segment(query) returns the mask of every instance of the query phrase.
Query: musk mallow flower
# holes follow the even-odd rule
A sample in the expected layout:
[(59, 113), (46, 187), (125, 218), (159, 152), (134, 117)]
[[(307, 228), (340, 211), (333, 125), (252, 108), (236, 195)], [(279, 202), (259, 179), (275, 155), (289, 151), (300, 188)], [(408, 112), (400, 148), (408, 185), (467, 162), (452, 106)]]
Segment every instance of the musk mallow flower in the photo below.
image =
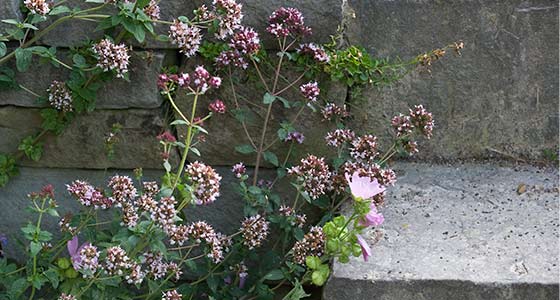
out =
[(382, 214), (378, 212), (375, 203), (372, 202), (370, 205), (370, 211), (359, 221), (360, 225), (367, 227), (370, 226), (377, 226), (381, 225), (384, 221), (384, 217)]
[(368, 243), (367, 242), (361, 235), (357, 234), (356, 235), (358, 244), (360, 245), (362, 252), (362, 254), (365, 262), (366, 261), (367, 262), (369, 257), (372, 255), (372, 251)]
[(345, 175), (347, 181), (350, 188), (352, 194), (355, 198), (368, 199), (372, 198), (372, 197), (385, 191), (385, 188), (378, 183), (377, 179), (373, 179), (373, 180), (369, 177), (364, 177), (360, 176), (358, 172), (354, 172), (351, 177), (347, 172)]

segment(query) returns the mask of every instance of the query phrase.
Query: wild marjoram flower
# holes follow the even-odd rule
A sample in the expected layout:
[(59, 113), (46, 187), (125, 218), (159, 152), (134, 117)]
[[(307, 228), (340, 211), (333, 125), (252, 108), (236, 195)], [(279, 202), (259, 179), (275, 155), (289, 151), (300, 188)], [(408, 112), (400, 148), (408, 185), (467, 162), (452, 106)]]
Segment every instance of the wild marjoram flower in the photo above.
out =
[(98, 61), (96, 65), (105, 71), (116, 71), (116, 78), (124, 78), (125, 74), (128, 73), (128, 68), (130, 56), (128, 53), (128, 50), (125, 44), (116, 45), (108, 39), (102, 39), (99, 43), (94, 45), (92, 48), (93, 52), (97, 55)]
[(71, 92), (68, 88), (64, 82), (60, 82), (55, 80), (51, 84), (48, 90), (47, 89), (48, 95), (48, 100), (50, 105), (54, 108), (60, 111), (68, 112), (73, 110), (72, 100), (72, 96)]
[(152, 20), (159, 20), (160, 18), (160, 8), (157, 0), (150, 0), (149, 4), (143, 9), (144, 13)]
[(185, 173), (189, 180), (192, 184), (194, 189), (193, 194), (193, 202), (198, 205), (205, 204), (209, 204), (215, 201), (220, 195), (220, 182), (222, 177), (211, 167), (199, 162), (194, 162), (186, 166)]
[(75, 296), (71, 295), (72, 294), (61, 293), (61, 294), (58, 299), (59, 300), (77, 300)]
[(49, 3), (45, 0), (24, 0), (24, 4), (28, 10), (29, 9), (33, 14), (37, 14), (42, 16), (46, 15), (50, 12), (50, 8)]
[(170, 27), (169, 33), (169, 37), (172, 43), (177, 45), (180, 49), (180, 52), (184, 54), (188, 57), (191, 57), (197, 53), (201, 44), (202, 36), (200, 28), (192, 25), (186, 24), (176, 19)]

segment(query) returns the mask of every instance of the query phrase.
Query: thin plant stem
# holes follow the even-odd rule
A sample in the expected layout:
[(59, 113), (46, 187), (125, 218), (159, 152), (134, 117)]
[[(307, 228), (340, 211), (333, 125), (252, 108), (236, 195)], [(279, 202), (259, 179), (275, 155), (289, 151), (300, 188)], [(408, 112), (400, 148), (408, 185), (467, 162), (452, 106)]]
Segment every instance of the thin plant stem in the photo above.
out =
[[(235, 105), (238, 110), (240, 106), (238, 102), (234, 84), (233, 83), (231, 68), (228, 69), (229, 75), (229, 80), (232, 91), (234, 102)], [(244, 131), (249, 141), (253, 147), (253, 148), (257, 149), (256, 145), (248, 130), (245, 122), (244, 119), (241, 123)]]
[(19, 83), (19, 87), (23, 90), (33, 95), (34, 96), (39, 98), (40, 97), (42, 96), (34, 92), (28, 88), (20, 84)]

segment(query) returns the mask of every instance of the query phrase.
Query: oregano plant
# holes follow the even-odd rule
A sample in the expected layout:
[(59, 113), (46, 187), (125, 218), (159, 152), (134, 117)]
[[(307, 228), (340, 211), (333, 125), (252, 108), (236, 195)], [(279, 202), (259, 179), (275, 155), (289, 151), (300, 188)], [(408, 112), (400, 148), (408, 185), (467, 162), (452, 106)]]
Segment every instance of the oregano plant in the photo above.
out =
[[(312, 39), (313, 29), (305, 24), (303, 14), (296, 8), (281, 7), (271, 13), (264, 33), (243, 25), (242, 5), (233, 0), (216, 0), (174, 20), (159, 20), (158, 1), (98, 1), (100, 6), (83, 10), (64, 8), (62, 0), (52, 5), (42, 0), (24, 0), (30, 12), (23, 22), (8, 21), (15, 27), (4, 38), (19, 39), (21, 46), (10, 52), (0, 45), (3, 55), (0, 64), (15, 56), (18, 71), (26, 70), (34, 54), (71, 71), (68, 80), (52, 82), (45, 98), (50, 107), (42, 110), (44, 132), (22, 140), (20, 152), (36, 161), (41, 155), (41, 136), (48, 132), (59, 134), (76, 115), (94, 109), (96, 93), (102, 83), (115, 77), (122, 81), (128, 78), (129, 47), (120, 42), (128, 36), (142, 43), (148, 36), (172, 43), (186, 59), (195, 62), (179, 68), (166, 68), (155, 80), (175, 119), (169, 123), (169, 129), (154, 137), (160, 144), (163, 174), (159, 181), (146, 181), (139, 167), (132, 176), (112, 175), (102, 187), (80, 179), (68, 182), (65, 191), (56, 191), (49, 185), (29, 195), (29, 209), (34, 217), (21, 230), (26, 262), (15, 262), (5, 257), (0, 260), (0, 299), (9, 299), (273, 299), (281, 287), (288, 286), (284, 299), (301, 299), (309, 296), (306, 285), (323, 286), (330, 276), (330, 263), (335, 260), (343, 263), (361, 255), (365, 261), (372, 255), (371, 245), (362, 236), (364, 230), (384, 223), (385, 192), (398, 180), (389, 163), (397, 155), (415, 155), (418, 151), (417, 140), (431, 138), (434, 127), (433, 115), (419, 104), (393, 117), (388, 127), (392, 128), (393, 140), (383, 144), (373, 133), (350, 129), (351, 112), (345, 104), (336, 103), (322, 92), (320, 79), (339, 82), (349, 87), (390, 84), (418, 67), (426, 69), (449, 49), (459, 52), (463, 47), (462, 41), (422, 54), (407, 62), (372, 58), (361, 47), (350, 45), (304, 43), (303, 38)], [(231, 166), (236, 188), (234, 198), (244, 203), (243, 219), (227, 232), (219, 232), (213, 224), (185, 212), (222, 200), (223, 182), (219, 171), (205, 162), (202, 151), (207, 136), (220, 134), (206, 125), (228, 117), (235, 119), (245, 136), (234, 147), (245, 159)], [(98, 29), (116, 32), (116, 37), (107, 36), (72, 52), (71, 62), (58, 58), (54, 48), (32, 48), (33, 43), (57, 24), (80, 18), (99, 22)], [(295, 151), (307, 142), (299, 121), (314, 116), (335, 126), (324, 137), (324, 143), (332, 150), (329, 157)], [(14, 156), (0, 155), (0, 184), (18, 172)], [(114, 124), (104, 143), (109, 157), (118, 156), (113, 147), (122, 133), (120, 125)], [(69, 211), (55, 200), (60, 193), (67, 193), (83, 206), (80, 211)], [(251, 78), (246, 85), (263, 96), (247, 100), (240, 90), (239, 73)], [(264, 51), (261, 34), (270, 35), (277, 44), (276, 54)], [(2, 74), (6, 86), (26, 89), (13, 80), (15, 71), (7, 69)], [(43, 226), (46, 218), (56, 218), (60, 232), (55, 234)], [(169, 27), (167, 37), (155, 36), (153, 23)], [(34, 25), (53, 15), (60, 16), (41, 31)], [(107, 5), (118, 7), (115, 15), (100, 14), (96, 11)], [(228, 92), (219, 100), (210, 97), (228, 86)], [(274, 177), (263, 176), (263, 167), (275, 169)], [(287, 118), (279, 121), (272, 117), (279, 109)], [(0, 235), (2, 248), (13, 247), (4, 236)], [(262, 118), (251, 118), (250, 105)], [(341, 214), (342, 205), (347, 205), (347, 214)], [(171, 156), (176, 152), (181, 154), (177, 161)]]

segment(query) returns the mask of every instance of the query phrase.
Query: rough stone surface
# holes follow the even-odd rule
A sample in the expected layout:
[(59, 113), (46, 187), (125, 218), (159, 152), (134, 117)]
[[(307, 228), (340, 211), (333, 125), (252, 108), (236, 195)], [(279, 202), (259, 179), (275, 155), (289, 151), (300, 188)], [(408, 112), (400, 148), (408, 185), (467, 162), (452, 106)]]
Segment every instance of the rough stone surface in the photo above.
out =
[(423, 104), (434, 113), (436, 124), (434, 140), (421, 146), (421, 156), (432, 158), (482, 158), (496, 156), (500, 157), (502, 152), (510, 155), (533, 158), (538, 157), (545, 148), (557, 148), (558, 142), (559, 69), (558, 50), (558, 2), (549, 0), (515, 1), (455, 1), (451, 2), (433, 1), (381, 1), (349, 0), (348, 5), (356, 17), (348, 21), (349, 26), (346, 32), (351, 43), (361, 44), (376, 56), (399, 56), (404, 59), (412, 58), (421, 53), (463, 39), (466, 45), (461, 58), (454, 58), (451, 50), (447, 57), (433, 66), (431, 76), (426, 73), (413, 73), (394, 87), (378, 91), (373, 89), (364, 91), (363, 104), (355, 111), (362, 116), (355, 118), (357, 127), (377, 131), (386, 127), (393, 114), (407, 111), (407, 107), (416, 104)]
[[(209, 133), (204, 142), (197, 145), (204, 160), (213, 165), (232, 165), (242, 161), (247, 165), (255, 165), (256, 154), (243, 154), (236, 151), (234, 147), (250, 143), (240, 122), (235, 119), (231, 112), (225, 115), (214, 114), (212, 118), (204, 123), (204, 127)], [(315, 112), (305, 107), (294, 125), (295, 129), (305, 135), (305, 142), (301, 145), (294, 145), (291, 156), (291, 163), (310, 153), (319, 156), (332, 155), (336, 154), (333, 149), (326, 146), (324, 136), (329, 131), (335, 129), (334, 123), (323, 120), (320, 111)], [(246, 79), (246, 74), (241, 73), (233, 75), (238, 82), (234, 83), (239, 105), (249, 110), (247, 126), (249, 133), (257, 145), (261, 136), (267, 105), (263, 104), (263, 97), (266, 90), (253, 80)], [(275, 139), (281, 122), (293, 120), (300, 107), (285, 109), (280, 101), (275, 101), (268, 127), (265, 146)], [(205, 116), (208, 112), (207, 105), (215, 99), (221, 99), (225, 103), (228, 110), (232, 111), (235, 107), (231, 85), (225, 78), (219, 91), (205, 95), (199, 103), (197, 113), (201, 116)], [(341, 105), (346, 96), (346, 87), (333, 83), (329, 85), (327, 81), (321, 81), (319, 78), (318, 83), (326, 83), (321, 89), (320, 98)], [(306, 100), (299, 93), (299, 85), (308, 81), (307, 79), (295, 85), (281, 96), (293, 102)], [(289, 143), (278, 141), (269, 150), (276, 154), (281, 163), (287, 154), (289, 147)], [(178, 105), (185, 115), (190, 115), (192, 104), (192, 96), (183, 96), (179, 96)], [(284, 74), (293, 79), (298, 77), (299, 73), (291, 72), (289, 66)], [(186, 128), (178, 127), (179, 137), (186, 136)], [(194, 69), (195, 64), (188, 63), (185, 69), (190, 70)], [(190, 160), (200, 159), (197, 155), (191, 155)], [(282, 81), (278, 86), (285, 87), (288, 83)], [(176, 114), (176, 119), (181, 117)]]
[[(139, 51), (133, 52), (130, 62), (130, 82), (123, 79), (115, 79), (111, 82), (107, 82), (98, 92), (96, 107), (101, 109), (142, 108), (156, 108), (160, 106), (162, 101), (157, 85), (157, 77), (165, 62), (166, 52), (153, 52)], [(34, 56), (34, 65), (25, 73), (17, 73), (16, 81), (21, 85), (46, 98), (46, 91), (53, 80), (66, 81), (69, 77), (69, 70), (62, 67), (57, 68), (50, 64), (39, 64), (39, 59)], [(40, 107), (46, 105), (37, 103), (37, 97), (21, 89), (0, 90), (0, 105), (12, 105), (30, 107)], [(71, 64), (71, 59), (67, 50), (58, 50), (63, 61)], [(16, 64), (12, 61), (12, 65)]]
[[(313, 27), (313, 41), (322, 43), (329, 42), (331, 35), (335, 35), (342, 20), (342, 0), (299, 1), (283, 0), (270, 0), (266, 1), (254, 0), (242, 0), (244, 16), (244, 24), (256, 28), (264, 41), (269, 48), (277, 48), (277, 43), (265, 30), (269, 15), (276, 9), (282, 6), (299, 8), (303, 13), (307, 25)], [(103, 36), (102, 31), (94, 31), (95, 27), (89, 21), (72, 20), (57, 28), (41, 39), (42, 43), (59, 47), (67, 47), (83, 45), (89, 39), (96, 40)], [(169, 21), (180, 16), (192, 17), (193, 10), (204, 4), (210, 7), (211, 1), (196, 0), (192, 1), (170, 0), (160, 2), (161, 19)], [(150, 37), (141, 46), (145, 48), (175, 48), (172, 44), (159, 42)], [(159, 24), (154, 28), (157, 34), (168, 34), (168, 26), (164, 24)], [(83, 8), (92, 7), (93, 5), (84, 4), (76, 0), (67, 2), (72, 8), (78, 4)], [(111, 9), (106, 9), (106, 12), (111, 12)]]
[[(403, 163), (396, 165), (395, 169), (400, 176), (396, 186), (389, 189), (385, 208), (381, 209), (386, 221), (378, 231), (384, 236), (377, 244), (373, 245), (377, 233), (372, 228), (364, 235), (372, 246), (373, 253), (368, 262), (364, 263), (362, 257), (353, 259), (348, 264), (334, 263), (334, 272), (324, 291), (324, 300), (376, 299), (391, 300), (428, 299), (508, 299), (557, 299), (559, 295), (558, 276), (559, 269), (558, 172), (542, 170), (531, 167), (506, 168), (489, 165), (478, 165), (472, 164), (449, 166)], [(519, 184), (525, 184), (526, 192), (517, 194)]]
[[(72, 168), (90, 168), (94, 169), (113, 168), (162, 168), (162, 163), (159, 154), (161, 148), (155, 136), (163, 131), (163, 116), (159, 109), (150, 110), (130, 109), (128, 110), (97, 110), (91, 113), (77, 116), (73, 122), (58, 136), (47, 136), (44, 140), (44, 151), (43, 156), (37, 163), (24, 159), (20, 162), (25, 166)], [(15, 152), (21, 140), (28, 135), (40, 131), (41, 120), (37, 109), (26, 109), (7, 106), (0, 108), (0, 115), (2, 119), (0, 123), (0, 140), (2, 140), (0, 151), (4, 153), (11, 153)], [(119, 141), (115, 146), (115, 154), (113, 160), (107, 159), (104, 141), (106, 134), (110, 132), (113, 123), (120, 123), (123, 131), (118, 135)], [(171, 159), (176, 159), (175, 153)]]
[[(20, 2), (19, 0), (3, 0), (0, 4), (0, 20), (11, 19), (16, 19), (21, 20), (22, 16), (21, 12), (19, 8)], [(5, 30), (13, 26), (14, 25), (7, 24), (0, 21), (0, 33), (4, 33)]]

